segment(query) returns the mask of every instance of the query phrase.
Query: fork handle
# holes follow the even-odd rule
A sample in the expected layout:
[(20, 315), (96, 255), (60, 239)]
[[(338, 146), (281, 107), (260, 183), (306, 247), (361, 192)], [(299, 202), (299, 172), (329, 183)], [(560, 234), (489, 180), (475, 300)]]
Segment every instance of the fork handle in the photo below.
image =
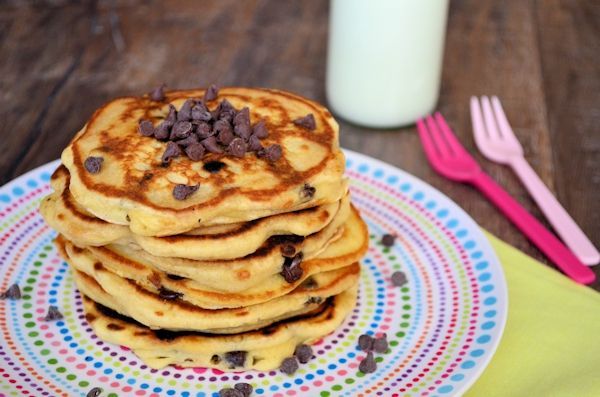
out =
[(556, 232), (577, 257), (584, 263), (588, 265), (594, 265), (600, 262), (600, 254), (583, 232), (542, 181), (526, 160), (522, 157), (515, 157), (510, 161), (510, 165), (525, 186)]
[(470, 183), (481, 191), (510, 221), (560, 269), (568, 276), (580, 284), (588, 284), (593, 283), (596, 277), (592, 270), (579, 261), (568, 248), (564, 245), (535, 218), (528, 212), (500, 186), (489, 176), (483, 172), (480, 172), (470, 180)]

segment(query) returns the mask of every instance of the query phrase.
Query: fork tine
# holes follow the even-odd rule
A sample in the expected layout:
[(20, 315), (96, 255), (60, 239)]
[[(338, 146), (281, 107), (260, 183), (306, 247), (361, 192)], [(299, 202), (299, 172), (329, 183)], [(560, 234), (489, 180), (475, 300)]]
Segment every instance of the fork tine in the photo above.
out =
[(495, 118), (491, 106), (489, 98), (486, 96), (481, 97), (481, 102), (483, 110), (484, 123), (486, 128), (487, 133), (490, 139), (494, 140), (495, 139), (502, 139), (502, 136), (500, 132), (497, 127)]
[(508, 141), (514, 145), (521, 147), (521, 146), (512, 129), (507, 119), (500, 101), (497, 96), (493, 96), (491, 100), (496, 120), (501, 133), (504, 140)]
[(483, 147), (484, 147), (486, 143), (487, 135), (483, 122), (481, 106), (477, 97), (472, 96), (470, 100), (470, 109), (472, 124), (474, 135), (475, 140), (477, 145), (482, 152), (484, 151)]
[(435, 119), (447, 144), (456, 157), (463, 156), (470, 156), (464, 148), (450, 128), (447, 124), (443, 116), (439, 112), (435, 112)]
[(438, 125), (435, 120), (430, 114), (425, 119), (426, 123), (432, 139), (436, 144), (437, 149), (439, 154), (442, 158), (448, 157), (452, 157), (452, 152), (450, 147), (444, 138), (443, 133), (439, 131)]
[(438, 147), (435, 142), (431, 137), (426, 125), (423, 119), (419, 119), (416, 124), (417, 124), (417, 128), (422, 144), (425, 153), (431, 164), (435, 163), (440, 156), (439, 152)]

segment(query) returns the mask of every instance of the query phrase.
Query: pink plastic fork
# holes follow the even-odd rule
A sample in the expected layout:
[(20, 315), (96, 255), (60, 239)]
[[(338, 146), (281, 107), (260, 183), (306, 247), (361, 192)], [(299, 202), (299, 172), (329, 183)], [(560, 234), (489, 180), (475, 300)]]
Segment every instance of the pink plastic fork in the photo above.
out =
[(592, 271), (575, 257), (571, 251), (567, 248), (534, 217), (530, 214), (486, 173), (482, 171), (478, 164), (466, 151), (455, 136), (440, 113), (436, 113), (434, 117), (428, 115), (425, 120), (421, 119), (417, 122), (418, 131), (426, 155), (433, 169), (441, 175), (451, 180), (473, 185), (491, 201), (509, 220), (559, 268), (569, 277), (580, 284), (589, 284), (595, 281), (596, 276)]

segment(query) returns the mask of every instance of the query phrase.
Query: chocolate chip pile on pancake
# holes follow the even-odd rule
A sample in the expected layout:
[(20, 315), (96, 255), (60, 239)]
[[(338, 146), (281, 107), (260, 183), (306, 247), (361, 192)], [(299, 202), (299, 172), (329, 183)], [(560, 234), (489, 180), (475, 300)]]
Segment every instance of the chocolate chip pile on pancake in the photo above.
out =
[[(326, 108), (306, 99), (277, 90), (209, 87), (205, 90), (166, 91), (162, 85), (145, 96), (118, 98), (99, 109), (62, 153), (62, 164), (50, 179), (54, 192), (42, 201), (40, 211), (48, 224), (59, 232), (55, 245), (71, 267), (76, 284), (83, 296), (87, 320), (101, 339), (128, 347), (153, 369), (168, 365), (213, 367), (221, 370), (278, 369), (288, 375), (313, 358), (311, 344), (336, 329), (355, 305), (360, 270), (359, 261), (368, 247), (368, 231), (357, 210), (351, 205), (344, 172), (344, 157), (338, 144), (338, 126)], [(62, 314), (51, 307), (47, 316), (49, 322)], [(243, 393), (235, 386), (229, 393)]]

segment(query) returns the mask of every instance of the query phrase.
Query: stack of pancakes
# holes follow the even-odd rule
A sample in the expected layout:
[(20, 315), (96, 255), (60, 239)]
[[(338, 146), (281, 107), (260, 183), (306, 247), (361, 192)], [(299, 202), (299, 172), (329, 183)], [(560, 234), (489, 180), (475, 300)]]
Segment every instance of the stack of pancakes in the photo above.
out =
[[(350, 202), (344, 172), (344, 157), (339, 148), (337, 123), (323, 106), (286, 92), (260, 89), (227, 88), (208, 100), (203, 90), (173, 91), (158, 100), (148, 96), (118, 98), (99, 109), (63, 152), (62, 163), (52, 177), (53, 194), (42, 201), (41, 212), (46, 221), (60, 233), (55, 242), (71, 268), (82, 297), (88, 321), (101, 339), (128, 347), (152, 368), (168, 365), (213, 367), (223, 370), (274, 369), (301, 344), (313, 342), (333, 331), (354, 307), (360, 270), (358, 262), (367, 249), (367, 228)], [(253, 126), (262, 121), (269, 133), (260, 144), (281, 147), (281, 158), (272, 159), (249, 153), (236, 154), (208, 152), (198, 161), (182, 155), (165, 164), (163, 154), (168, 143), (139, 133), (139, 120), (149, 120), (156, 126), (167, 117), (170, 105), (180, 110), (187, 100), (204, 97), (207, 109), (217, 109), (224, 99), (238, 110), (248, 106)], [(314, 129), (293, 121), (308, 115), (315, 118)], [(193, 187), (185, 198), (175, 196), (175, 186)], [(85, 162), (96, 158), (95, 169)]]

